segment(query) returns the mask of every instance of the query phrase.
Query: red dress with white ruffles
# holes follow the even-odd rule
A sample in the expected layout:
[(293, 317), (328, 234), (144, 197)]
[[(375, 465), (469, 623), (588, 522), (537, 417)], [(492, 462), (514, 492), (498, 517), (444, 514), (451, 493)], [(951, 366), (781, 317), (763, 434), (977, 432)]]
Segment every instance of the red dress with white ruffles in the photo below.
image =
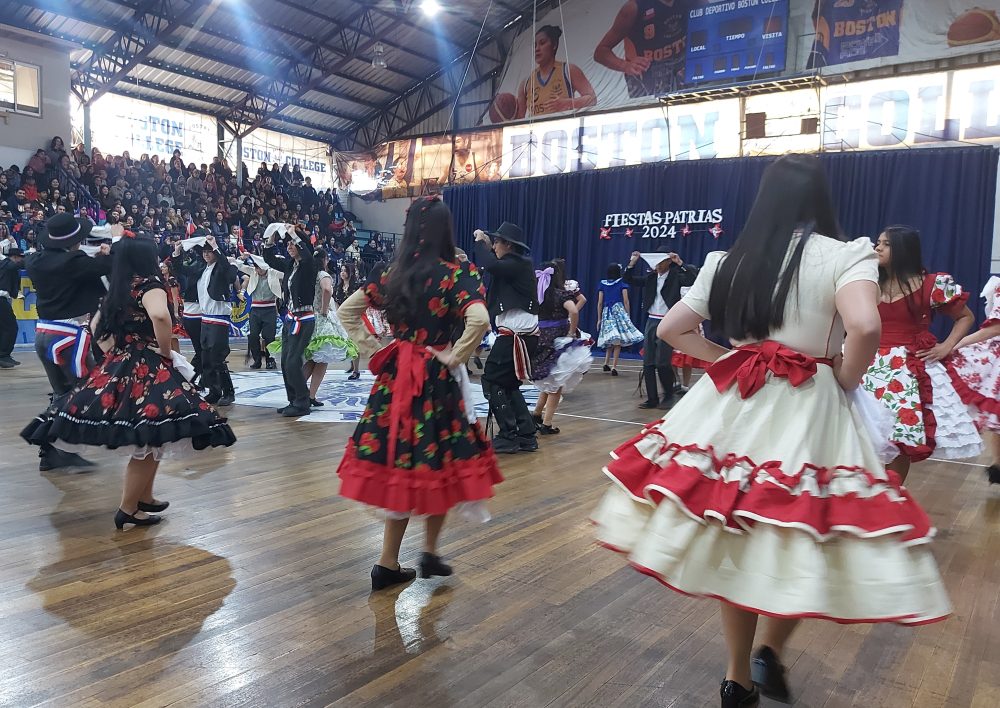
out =
[(891, 439), (901, 453), (916, 462), (934, 456), (950, 459), (975, 458), (982, 450), (981, 438), (954, 385), (955, 376), (950, 361), (925, 362), (917, 356), (919, 352), (934, 347), (938, 342), (929, 329), (934, 314), (956, 317), (965, 309), (968, 296), (949, 274), (926, 274), (920, 288), (905, 298), (878, 305), (883, 327), (877, 356), (863, 377), (862, 387), (883, 405), (894, 418)]
[[(867, 239), (848, 244), (813, 235), (803, 250), (798, 296), (789, 296), (784, 326), (767, 341), (744, 343), (714, 364), (669, 413), (611, 453), (612, 461), (603, 469), (613, 483), (593, 515), (599, 543), (627, 555), (631, 566), (684, 594), (715, 598), (764, 615), (794, 618), (820, 618), (843, 622), (893, 622), (917, 624), (944, 619), (951, 609), (928, 544), (935, 533), (926, 514), (879, 459), (860, 411), (836, 381), (829, 359), (841, 349), (845, 329), (833, 302), (838, 289), (858, 280), (877, 282), (876, 258)], [(705, 318), (712, 281), (723, 253), (712, 253), (684, 303)]]
[[(969, 412), (979, 429), (1000, 433), (1000, 335), (956, 350), (950, 356), (948, 369), (953, 384), (960, 398), (969, 408)], [(1000, 324), (1000, 278), (992, 277), (981, 295), (986, 298), (986, 320), (982, 325), (982, 329)]]

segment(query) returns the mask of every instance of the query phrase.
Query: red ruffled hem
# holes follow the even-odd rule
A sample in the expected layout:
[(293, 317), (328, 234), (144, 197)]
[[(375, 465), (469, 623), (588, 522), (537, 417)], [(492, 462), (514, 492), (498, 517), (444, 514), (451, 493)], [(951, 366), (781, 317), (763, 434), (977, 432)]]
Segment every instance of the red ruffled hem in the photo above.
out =
[[(683, 590), (669, 583), (663, 575), (656, 571), (629, 560), (629, 565), (638, 572), (653, 578), (666, 587), (682, 595), (689, 597), (718, 600), (734, 607), (763, 616), (781, 619), (816, 619), (830, 621), (840, 624), (860, 624), (891, 623), (902, 624), (908, 627), (917, 627), (942, 621), (948, 618), (950, 614), (923, 620), (915, 620), (916, 615), (903, 615), (892, 617), (870, 618), (844, 618), (832, 616), (822, 613), (778, 613), (737, 603), (721, 595), (706, 593), (691, 593)], [(628, 552), (605, 542), (597, 541), (598, 545), (628, 557)]]
[(693, 369), (706, 370), (711, 366), (711, 363), (690, 356), (679, 351), (675, 351), (672, 356), (671, 364), (676, 367), (683, 367), (687, 366)]
[[(847, 466), (825, 467), (807, 464), (796, 472), (783, 472), (780, 461), (755, 462), (747, 457), (730, 454), (720, 457), (712, 448), (664, 442), (661, 452), (702, 454), (710, 458), (716, 473), (737, 465), (750, 467), (749, 484), (739, 481), (707, 476), (697, 467), (681, 464), (673, 457), (665, 467), (647, 460), (634, 445), (646, 435), (662, 435), (658, 430), (642, 434), (617, 449), (606, 471), (631, 496), (658, 505), (666, 499), (675, 503), (691, 518), (703, 523), (713, 519), (733, 533), (743, 533), (759, 523), (803, 530), (821, 542), (845, 533), (863, 538), (900, 534), (902, 543), (910, 545), (929, 541), (934, 533), (929, 517), (900, 484), (896, 474), (887, 470), (888, 480), (881, 480), (862, 468)], [(851, 493), (838, 496), (828, 492), (832, 479), (843, 476), (861, 478), (864, 488), (882, 487), (868, 496)], [(815, 479), (818, 486), (818, 497), (809, 491), (791, 492), (806, 474)]]
[(490, 448), (475, 458), (453, 462), (438, 470), (397, 468), (377, 464), (358, 458), (355, 444), (351, 439), (338, 469), (341, 480), (340, 496), (390, 511), (418, 515), (442, 515), (459, 503), (485, 500), (493, 496), (493, 486), (503, 481), (494, 451)]
[(947, 364), (945, 365), (952, 383), (961, 400), (967, 405), (972, 406), (984, 413), (1000, 417), (1000, 401), (989, 397), (973, 389), (969, 385), (953, 367)]

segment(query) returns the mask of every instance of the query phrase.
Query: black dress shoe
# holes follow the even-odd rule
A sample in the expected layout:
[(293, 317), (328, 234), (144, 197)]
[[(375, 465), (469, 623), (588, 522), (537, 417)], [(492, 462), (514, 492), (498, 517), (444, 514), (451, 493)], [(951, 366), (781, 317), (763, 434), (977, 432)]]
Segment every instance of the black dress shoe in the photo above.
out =
[(161, 517), (154, 515), (149, 516), (145, 518), (138, 518), (133, 515), (128, 514), (119, 508), (114, 518), (115, 526), (121, 531), (127, 523), (136, 526), (150, 526), (155, 525), (161, 522)]
[(53, 447), (50, 447), (41, 451), (39, 455), (39, 471), (44, 472), (56, 470), (62, 470), (69, 471), (73, 469), (86, 469), (93, 468), (95, 464), (77, 454), (63, 451)]
[(536, 426), (541, 426), (543, 423), (543, 418), (542, 416), (538, 414), (532, 413), (532, 419)]
[(311, 412), (311, 408), (305, 407), (301, 408), (293, 405), (290, 405), (284, 409), (281, 413), (284, 417), (297, 417), (309, 415)]
[(351, 381), (359, 380), (361, 375), (359, 371), (355, 371), (351, 374), (346, 378)]
[(539, 448), (536, 436), (532, 436), (530, 437), (518, 437), (518, 451), (523, 452), (535, 452)]
[(453, 575), (453, 568), (449, 565), (445, 564), (439, 556), (427, 552), (423, 552), (421, 557), (420, 564), (420, 577), (424, 579), (436, 576), (440, 576), (444, 577)]
[(371, 572), (372, 590), (375, 591), (384, 589), (391, 586), (409, 582), (416, 578), (416, 570), (400, 566), (395, 570), (375, 564)]
[(619, 375), (619, 373), (617, 369), (615, 368), (616, 369), (611, 369), (611, 373), (612, 377), (618, 377)]
[(561, 432), (559, 428), (549, 425), (541, 424), (538, 429), (539, 434), (544, 435), (556, 435)]
[(785, 669), (781, 664), (776, 654), (770, 647), (762, 646), (755, 654), (752, 659), (751, 666), (752, 680), (760, 688), (760, 692), (766, 697), (784, 703), (791, 703), (790, 693), (785, 678)]
[(140, 501), (138, 503), (138, 511), (157, 513), (166, 510), (169, 506), (169, 501), (156, 502), (155, 499), (153, 503), (147, 503)]
[(721, 708), (756, 708), (759, 704), (760, 694), (756, 686), (749, 690), (745, 688), (735, 681), (728, 680), (724, 680), (720, 688)]
[(0, 358), (0, 366), (7, 368), (18, 366), (22, 363), (17, 361), (12, 356), (8, 355)]
[(612, 370), (612, 369), (609, 365), (605, 364), (604, 366), (603, 364), (603, 370), (605, 373), (613, 371)]
[(986, 468), (987, 477), (991, 485), (994, 484), (1000, 484), (1000, 466), (996, 465), (991, 465)]
[(648, 401), (644, 401), (638, 405), (638, 409), (654, 409), (659, 407), (659, 402)]
[(252, 370), (259, 370), (263, 367), (262, 366), (261, 362), (255, 362), (248, 367), (248, 368)]
[(268, 358), (266, 362), (266, 370), (275, 370), (277, 367), (276, 361), (272, 358)]

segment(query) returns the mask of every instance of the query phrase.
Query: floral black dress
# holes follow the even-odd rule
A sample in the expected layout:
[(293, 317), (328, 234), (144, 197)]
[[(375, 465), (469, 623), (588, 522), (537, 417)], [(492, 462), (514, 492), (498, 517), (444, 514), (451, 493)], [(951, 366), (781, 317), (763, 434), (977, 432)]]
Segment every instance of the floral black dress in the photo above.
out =
[(225, 418), (219, 416), (215, 409), (201, 398), (196, 390), (169, 361), (158, 354), (152, 323), (141, 303), (144, 294), (153, 289), (165, 289), (159, 278), (137, 278), (133, 284), (130, 322), (123, 340), (116, 343), (100, 366), (90, 371), (88, 378), (68, 394), (58, 399), (22, 431), (21, 436), (31, 444), (64, 442), (73, 445), (95, 445), (113, 449), (124, 448), (137, 457), (153, 454), (158, 460), (163, 447), (187, 439), (195, 450), (232, 445), (236, 438)]
[[(427, 296), (421, 314), (413, 322), (393, 323), (394, 342), (373, 356), (371, 368), (376, 377), (366, 409), (349, 444), (338, 470), (342, 496), (394, 513), (418, 515), (441, 515), (460, 503), (483, 501), (493, 496), (492, 487), (503, 479), (490, 443), (479, 422), (471, 422), (460, 380), (426, 348), (447, 348), (469, 305), (485, 302), (485, 291), (475, 266), (441, 261), (426, 287)], [(364, 290), (371, 307), (384, 308), (383, 294), (389, 270), (372, 275)]]

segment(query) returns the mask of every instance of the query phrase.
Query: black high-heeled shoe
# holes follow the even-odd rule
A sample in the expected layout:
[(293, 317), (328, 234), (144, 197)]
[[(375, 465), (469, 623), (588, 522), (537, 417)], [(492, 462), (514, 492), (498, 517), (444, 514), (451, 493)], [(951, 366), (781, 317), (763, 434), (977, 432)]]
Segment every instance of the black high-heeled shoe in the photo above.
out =
[(724, 680), (720, 686), (721, 708), (758, 708), (760, 700), (760, 694), (756, 684), (752, 689), (748, 690), (735, 681), (728, 680)]
[(423, 551), (420, 562), (420, 577), (424, 579), (436, 576), (446, 577), (453, 575), (453, 568), (449, 565), (445, 564), (439, 556)]
[(538, 427), (538, 433), (542, 435), (556, 435), (561, 432), (559, 428), (549, 425), (543, 424)]
[(396, 571), (377, 564), (373, 566), (371, 573), (372, 590), (375, 591), (387, 588), (392, 586), (409, 582), (416, 578), (416, 570), (409, 568), (404, 568), (400, 565)]
[(1000, 466), (996, 465), (991, 465), (986, 468), (986, 472), (988, 480), (990, 484), (1000, 484)]
[(785, 669), (780, 662), (776, 653), (769, 646), (761, 646), (753, 656), (751, 662), (751, 668), (752, 680), (759, 688), (762, 695), (773, 700), (784, 703), (791, 703), (790, 693), (785, 676)]
[(355, 371), (351, 374), (346, 378), (351, 381), (359, 380), (361, 375), (359, 371)]
[(322, 407), (325, 405), (324, 402), (318, 400), (314, 398), (310, 398), (310, 405), (313, 407)]
[(612, 371), (612, 369), (609, 365), (605, 364), (603, 366), (603, 370), (606, 374), (607, 373)]
[(119, 508), (115, 516), (114, 522), (117, 529), (122, 530), (126, 524), (131, 524), (137, 527), (144, 526), (151, 526), (160, 523), (162, 519), (160, 516), (152, 515), (145, 518), (137, 518), (133, 515), (125, 512)]
[(155, 501), (152, 503), (147, 503), (140, 501), (138, 503), (138, 511), (157, 513), (164, 511), (169, 507), (169, 501)]

